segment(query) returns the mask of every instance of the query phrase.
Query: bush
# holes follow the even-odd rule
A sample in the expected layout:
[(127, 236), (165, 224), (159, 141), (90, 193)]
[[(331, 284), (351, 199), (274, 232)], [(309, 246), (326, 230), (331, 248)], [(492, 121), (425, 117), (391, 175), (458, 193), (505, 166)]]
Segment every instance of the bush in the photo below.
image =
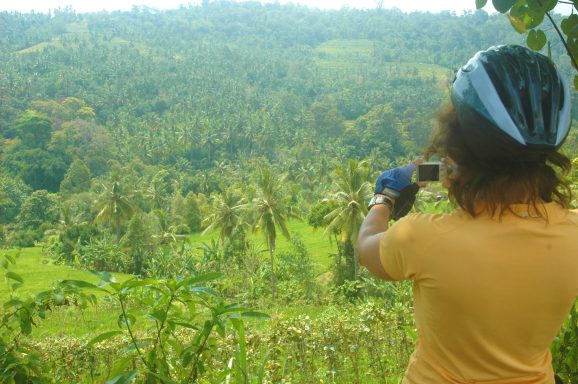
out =
[(316, 281), (315, 268), (308, 251), (304, 243), (297, 234), (292, 234), (291, 241), (291, 250), (278, 253), (277, 267), (279, 298), (288, 303), (301, 303), (299, 302), (311, 303), (320, 301), (319, 295), (321, 291), (321, 288)]

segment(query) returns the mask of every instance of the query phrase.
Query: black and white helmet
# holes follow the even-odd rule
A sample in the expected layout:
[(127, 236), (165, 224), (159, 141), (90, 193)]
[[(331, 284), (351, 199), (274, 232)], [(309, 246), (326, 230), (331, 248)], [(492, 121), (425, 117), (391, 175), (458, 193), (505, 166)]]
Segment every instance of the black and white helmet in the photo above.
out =
[(468, 148), (482, 159), (516, 159), (524, 161), (554, 151), (561, 146), (569, 131), (571, 120), (571, 107), (570, 92), (567, 84), (547, 57), (522, 46), (511, 45), (493, 47), (479, 52), (472, 58), (457, 73), (451, 89), (451, 97)]

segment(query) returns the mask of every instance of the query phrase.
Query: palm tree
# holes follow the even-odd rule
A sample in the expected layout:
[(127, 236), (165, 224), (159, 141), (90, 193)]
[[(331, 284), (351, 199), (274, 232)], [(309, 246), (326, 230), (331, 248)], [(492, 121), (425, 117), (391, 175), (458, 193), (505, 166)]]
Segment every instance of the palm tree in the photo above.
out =
[(137, 208), (131, 201), (129, 197), (122, 189), (119, 181), (115, 177), (110, 188), (105, 187), (105, 191), (97, 202), (95, 208), (98, 212), (94, 222), (101, 223), (112, 223), (115, 231), (116, 241), (118, 243), (121, 237), (121, 225), (123, 221), (128, 220), (132, 217)]
[(245, 199), (238, 194), (236, 190), (229, 188), (224, 191), (219, 195), (213, 195), (212, 214), (203, 220), (203, 225), (207, 225), (205, 229), (202, 233), (205, 234), (218, 229), (220, 230), (219, 238), (222, 243), (225, 239), (230, 238), (237, 227), (243, 223), (243, 213), (245, 206)]
[(336, 231), (340, 234), (339, 241), (348, 265), (351, 266), (350, 271), (345, 272), (352, 272), (353, 279), (357, 279), (358, 271), (358, 263), (355, 245), (360, 227), (364, 219), (367, 212), (367, 207), (366, 202), (370, 197), (372, 193), (372, 189), (371, 184), (367, 181), (369, 178), (369, 168), (367, 163), (363, 161), (350, 160), (347, 166), (338, 168), (335, 173), (336, 176), (335, 183), (336, 192), (329, 199), (337, 205), (335, 209), (326, 215), (325, 220), (328, 224), (326, 231), (331, 232)]
[(254, 232), (262, 231), (269, 253), (271, 273), (272, 293), (273, 300), (276, 296), (276, 278), (274, 266), (274, 254), (276, 245), (277, 233), (277, 228), (288, 240), (290, 236), (287, 226), (288, 217), (295, 217), (285, 205), (283, 190), (284, 179), (273, 174), (270, 168), (261, 167), (257, 184), (258, 187), (256, 196), (251, 202), (248, 207)]

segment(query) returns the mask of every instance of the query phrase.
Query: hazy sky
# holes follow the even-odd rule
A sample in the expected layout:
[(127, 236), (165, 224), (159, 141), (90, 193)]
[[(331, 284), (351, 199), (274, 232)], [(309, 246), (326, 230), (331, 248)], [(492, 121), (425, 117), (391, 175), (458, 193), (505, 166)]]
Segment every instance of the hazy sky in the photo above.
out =
[[(1, 0), (0, 5), (0, 10), (27, 12), (33, 10), (37, 12), (46, 12), (51, 9), (62, 8), (69, 5), (78, 12), (91, 12), (103, 10), (130, 10), (133, 5), (144, 5), (159, 9), (176, 8), (182, 4), (197, 4), (201, 0), (75, 0)], [(410, 11), (419, 10), (437, 12), (444, 10), (451, 10), (459, 14), (464, 11), (475, 10), (475, 0), (383, 0), (384, 8), (397, 7), (404, 11)], [(376, 0), (279, 0), (280, 3), (298, 3), (312, 7), (337, 9), (347, 6), (354, 8), (376, 8)], [(487, 11), (493, 10), (492, 6), (486, 6)], [(270, 0), (262, 2), (273, 2)]]
[[(135, 5), (144, 5), (158, 9), (165, 9), (176, 8), (180, 5), (197, 4), (202, 0), (0, 0), (0, 11), (5, 10), (9, 11), (28, 12), (32, 10), (36, 12), (46, 12), (50, 10), (70, 6), (78, 12), (94, 12), (104, 10), (112, 11), (117, 10), (129, 10)], [(439, 12), (445, 10), (453, 11), (459, 14), (465, 11), (475, 11), (475, 0), (383, 0), (383, 8), (390, 8), (395, 7), (407, 12), (419, 10), (420, 11)], [(358, 8), (375, 8), (378, 0), (262, 0), (262, 2), (296, 3), (312, 7), (328, 9), (339, 9), (343, 7)], [(557, 12), (567, 14), (571, 12), (571, 5), (560, 5), (556, 8)], [(495, 12), (489, 0), (484, 9), (489, 12)]]

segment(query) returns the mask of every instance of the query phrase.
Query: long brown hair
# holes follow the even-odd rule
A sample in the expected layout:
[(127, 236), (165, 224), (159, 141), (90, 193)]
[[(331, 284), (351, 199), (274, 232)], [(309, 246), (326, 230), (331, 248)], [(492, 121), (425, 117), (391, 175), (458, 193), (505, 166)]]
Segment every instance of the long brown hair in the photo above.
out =
[(482, 159), (474, 155), (468, 148), (463, 137), (456, 112), (451, 103), (439, 112), (437, 117), (438, 127), (431, 136), (429, 145), (424, 149), (424, 156), (428, 158), (434, 155), (453, 160), (457, 165), (457, 170), (448, 174), (449, 183), (448, 190), (450, 199), (473, 217), (475, 217), (484, 211), (488, 211), (492, 214), (499, 212), (512, 211), (512, 204), (527, 203), (532, 210), (532, 214), (546, 219), (544, 210), (540, 208), (541, 203), (554, 201), (568, 209), (572, 197), (570, 185), (562, 178), (571, 170), (571, 162), (567, 157), (557, 151), (549, 153), (538, 159), (516, 159), (516, 161)]

